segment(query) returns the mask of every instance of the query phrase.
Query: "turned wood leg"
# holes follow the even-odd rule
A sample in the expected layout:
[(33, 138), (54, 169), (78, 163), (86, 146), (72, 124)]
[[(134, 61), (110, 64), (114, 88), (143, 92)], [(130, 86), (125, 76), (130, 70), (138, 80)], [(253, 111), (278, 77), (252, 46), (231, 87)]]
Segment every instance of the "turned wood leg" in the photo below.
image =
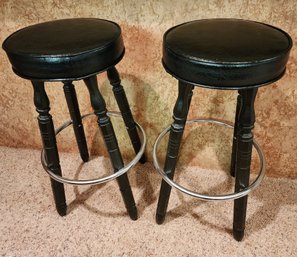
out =
[(73, 127), (77, 143), (79, 149), (80, 155), (83, 161), (86, 162), (89, 160), (89, 155), (85, 136), (84, 129), (78, 103), (76, 92), (74, 86), (71, 81), (68, 81), (64, 82), (64, 87), (63, 87), (66, 100), (70, 115), (71, 118), (73, 123)]
[[(133, 118), (129, 105), (123, 86), (122, 87), (121, 82), (119, 74), (115, 67), (113, 67), (107, 70), (107, 72), (108, 78), (113, 88), (113, 92), (117, 102), (119, 108), (122, 115), (123, 119), (133, 147), (136, 154), (138, 153), (141, 147), (141, 143), (137, 130), (136, 124)], [(145, 155), (143, 155), (140, 160), (140, 163), (145, 163)]]
[[(39, 127), (48, 167), (52, 172), (60, 176), (62, 175), (61, 170), (55, 134), (54, 127), (51, 115), (49, 113), (50, 109), (49, 104), (49, 100), (45, 91), (44, 86), (44, 82), (32, 81), (33, 86), (34, 90), (34, 102), (36, 109), (39, 114), (38, 119)], [(52, 179), (51, 180), (52, 189), (56, 206), (57, 212), (62, 216), (66, 215), (66, 210), (67, 210), (64, 186), (63, 184)]]
[[(241, 109), (239, 113), (238, 122), (237, 146), (235, 180), (235, 192), (239, 192), (245, 188), (249, 185), (250, 169), (252, 152), (253, 142), (253, 138), (252, 129), (254, 128), (255, 118), (254, 102), (257, 93), (257, 89), (248, 89), (244, 90), (240, 90), (239, 92), (241, 96), (242, 105)], [(234, 200), (234, 208), (233, 231), (233, 236), (237, 241), (241, 241), (244, 235), (245, 224), (246, 218), (247, 202), (248, 196), (247, 196)]]
[[(97, 80), (96, 75), (88, 78), (84, 79), (86, 85), (88, 89), (90, 94), (91, 104), (98, 119), (98, 124), (101, 130), (107, 149), (109, 153), (110, 159), (115, 173), (124, 166), (124, 165), (118, 144), (111, 121), (107, 114), (106, 105), (104, 100), (98, 88)], [(127, 174), (123, 174), (123, 175), (117, 178), (120, 189), (125, 205), (131, 219), (136, 220), (137, 218), (137, 210), (134, 199), (131, 189)]]
[(236, 111), (235, 118), (233, 136), (233, 141), (232, 150), (231, 161), (230, 172), (231, 176), (235, 177), (235, 169), (236, 163), (235, 165), (236, 160), (237, 144), (238, 125), (238, 120), (239, 114), (241, 107), (241, 96), (242, 95), (238, 94), (237, 99)]
[[(174, 174), (180, 145), (186, 121), (192, 95), (193, 86), (184, 83), (179, 80), (178, 91), (178, 97), (174, 108), (173, 115), (174, 120), (171, 126), (169, 139), (166, 158), (164, 167), (164, 171), (170, 179), (173, 179)], [(164, 222), (170, 196), (171, 188), (163, 179), (162, 181), (157, 209), (156, 216), (156, 222), (161, 225)]]

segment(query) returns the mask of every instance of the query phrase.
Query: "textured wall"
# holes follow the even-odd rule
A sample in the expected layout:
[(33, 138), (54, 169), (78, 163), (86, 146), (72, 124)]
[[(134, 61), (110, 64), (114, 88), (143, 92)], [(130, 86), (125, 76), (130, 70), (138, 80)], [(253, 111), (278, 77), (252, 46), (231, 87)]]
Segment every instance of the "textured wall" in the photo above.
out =
[[(145, 128), (148, 138), (147, 155), (151, 155), (152, 145), (157, 135), (171, 120), (172, 109), (177, 95), (176, 81), (165, 72), (160, 63), (162, 36), (167, 29), (176, 24), (195, 19), (219, 17), (230, 17), (256, 20), (278, 26), (287, 31), (296, 43), (297, 31), (297, 12), (294, 0), (254, 0), (180, 1), (176, 0), (150, 1), (108, 0), (104, 1), (92, 0), (85, 1), (61, 0), (29, 0), (25, 1), (11, 0), (1, 0), (0, 5), (0, 38), (1, 42), (11, 33), (18, 29), (31, 24), (55, 19), (77, 17), (96, 17), (114, 20), (121, 25), (126, 48), (126, 54), (122, 62), (117, 66), (122, 76), (122, 81), (135, 117)], [(260, 89), (256, 101), (257, 120), (255, 133), (266, 154), (268, 174), (274, 176), (284, 176), (297, 177), (297, 126), (296, 53), (295, 46), (291, 53), (286, 75), (279, 81), (270, 86)], [(17, 147), (40, 147), (40, 139), (32, 97), (33, 92), (30, 83), (13, 74), (4, 52), (0, 50), (0, 144)], [(211, 126), (195, 126), (187, 130), (185, 136), (188, 140), (182, 146), (181, 163), (216, 169), (220, 168), (228, 169), (231, 143), (231, 131)], [(231, 121), (234, 117), (236, 93), (229, 91), (219, 91), (195, 88), (189, 118), (200, 117), (214, 117)], [(56, 126), (69, 117), (61, 85), (54, 83), (47, 87)], [(93, 152), (104, 152), (99, 144), (101, 139), (95, 123), (91, 119), (85, 122), (89, 145)], [(100, 74), (98, 78), (109, 109), (117, 110), (111, 89), (104, 74)], [(83, 84), (79, 82), (76, 87), (82, 113), (91, 112), (88, 94)], [(63, 133), (59, 138), (59, 150), (76, 151), (71, 129), (68, 133)], [(126, 157), (132, 152), (128, 146), (124, 129), (120, 122), (114, 121), (118, 132), (121, 149)]]

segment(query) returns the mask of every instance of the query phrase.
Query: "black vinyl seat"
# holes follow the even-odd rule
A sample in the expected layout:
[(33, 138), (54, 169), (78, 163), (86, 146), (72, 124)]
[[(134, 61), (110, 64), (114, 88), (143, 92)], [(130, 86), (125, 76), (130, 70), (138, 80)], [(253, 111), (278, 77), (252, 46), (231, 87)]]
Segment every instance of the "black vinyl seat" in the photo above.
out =
[[(50, 112), (50, 103), (43, 84), (48, 81), (62, 81), (65, 96), (71, 118), (72, 123), (79, 151), (83, 161), (89, 161), (89, 154), (76, 93), (73, 81), (83, 79), (89, 91), (91, 103), (104, 139), (109, 155), (115, 173), (125, 168), (114, 130), (107, 112), (105, 101), (99, 90), (96, 74), (105, 71), (110, 83), (129, 135), (134, 150), (138, 155), (133, 160), (135, 164), (139, 160), (145, 163), (145, 156), (141, 156), (144, 148), (138, 135), (137, 126), (141, 127), (134, 121), (124, 89), (121, 84), (120, 76), (115, 66), (122, 58), (125, 50), (120, 26), (112, 21), (92, 18), (78, 18), (50, 21), (30, 26), (17, 31), (8, 37), (3, 43), (3, 48), (7, 54), (15, 73), (24, 78), (31, 80), (34, 91), (34, 104), (39, 115), (38, 120), (45, 155), (42, 160), (43, 165), (51, 176), (51, 182), (57, 211), (62, 216), (66, 215), (67, 206), (63, 182), (68, 183), (62, 176), (58, 151), (56, 141), (56, 133)], [(137, 219), (137, 210), (127, 174), (123, 172), (121, 176), (116, 176), (125, 205), (132, 220)], [(75, 181), (77, 185), (86, 181)]]
[(117, 64), (124, 55), (124, 46), (121, 33), (121, 29), (118, 24), (110, 21), (92, 18), (78, 18), (52, 21), (29, 26), (14, 33), (5, 40), (2, 47), (6, 51), (15, 72), (19, 75), (25, 78), (37, 80), (67, 80), (71, 79), (76, 80), (95, 74)]
[(205, 87), (227, 89), (240, 89), (253, 86), (258, 87), (272, 82), (280, 78), (284, 73), (290, 50), (292, 46), (292, 41), (289, 35), (283, 31), (275, 27), (258, 22), (234, 19), (206, 19), (185, 23), (174, 27), (170, 29), (165, 33), (163, 41), (163, 64), (166, 70), (172, 75), (178, 79), (194, 85), (198, 84)]
[[(246, 215), (249, 180), (252, 151), (254, 145), (257, 149), (258, 153), (261, 152), (260, 147), (256, 147), (253, 137), (252, 129), (254, 128), (255, 118), (254, 102), (257, 94), (258, 87), (267, 85), (281, 78), (285, 71), (290, 51), (292, 47), (292, 39), (287, 33), (278, 28), (260, 22), (236, 19), (206, 19), (184, 23), (171, 28), (163, 36), (163, 54), (162, 63), (167, 72), (179, 80), (178, 91), (178, 97), (173, 112), (173, 122), (170, 129), (163, 131), (156, 141), (153, 154), (155, 166), (163, 177), (156, 214), (156, 221), (159, 225), (164, 222), (172, 186), (189, 195), (205, 200), (219, 200), (234, 199), (233, 237), (240, 242), (244, 235)], [(235, 177), (235, 193), (231, 195), (218, 196), (202, 195), (175, 185), (173, 179), (183, 133), (193, 93), (194, 86), (216, 89), (234, 89), (238, 91), (233, 138), (230, 173)], [(157, 146), (161, 138), (165, 135), (167, 131), (170, 131), (166, 157), (163, 172), (157, 160)], [(194, 122), (208, 122), (227, 125), (226, 122), (215, 120), (195, 119)], [(243, 190), (247, 194), (237, 197)], [(262, 152), (259, 159), (265, 159)]]

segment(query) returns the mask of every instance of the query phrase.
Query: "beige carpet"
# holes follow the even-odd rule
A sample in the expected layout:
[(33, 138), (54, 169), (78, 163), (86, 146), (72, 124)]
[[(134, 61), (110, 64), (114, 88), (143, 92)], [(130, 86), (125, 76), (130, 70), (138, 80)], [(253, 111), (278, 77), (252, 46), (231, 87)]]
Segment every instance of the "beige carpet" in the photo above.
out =
[[(203, 202), (184, 195), (173, 190), (166, 222), (162, 225), (157, 225), (154, 220), (160, 177), (155, 173), (152, 164), (138, 165), (129, 172), (130, 178), (139, 212), (139, 219), (131, 222), (126, 213), (115, 181), (103, 185), (79, 187), (66, 186), (67, 200), (69, 207), (69, 214), (63, 218), (59, 217), (55, 211), (48, 177), (41, 167), (39, 151), (0, 147), (0, 198), (0, 255), (5, 257), (26, 256), (166, 256), (297, 256), (297, 180), (266, 178), (261, 187), (251, 194), (249, 199), (246, 235), (243, 241), (238, 243), (231, 236), (233, 202)], [(200, 188), (199, 192), (208, 191), (215, 193), (232, 192), (233, 180), (224, 172), (179, 167), (176, 180), (190, 188)], [(107, 159), (98, 157), (83, 165), (76, 154), (62, 154), (61, 163), (66, 176), (81, 178), (104, 175), (111, 168)]]

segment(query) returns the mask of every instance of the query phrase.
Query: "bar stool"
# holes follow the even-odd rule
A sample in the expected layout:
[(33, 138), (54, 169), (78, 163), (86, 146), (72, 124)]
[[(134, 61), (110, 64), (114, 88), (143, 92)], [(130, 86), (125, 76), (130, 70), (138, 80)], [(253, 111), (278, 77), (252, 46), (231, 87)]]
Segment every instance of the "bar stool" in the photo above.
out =
[[(50, 176), (53, 193), (57, 211), (62, 216), (66, 215), (67, 207), (63, 183), (82, 185), (100, 184), (116, 178), (128, 213), (133, 220), (137, 220), (137, 210), (126, 172), (138, 162), (145, 162), (144, 151), (146, 140), (143, 128), (134, 121), (120, 78), (115, 66), (122, 58), (124, 54), (124, 46), (120, 28), (118, 24), (107, 20), (88, 18), (78, 18), (52, 21), (38, 24), (19, 30), (8, 37), (3, 44), (3, 48), (6, 52), (16, 74), (23, 78), (31, 80), (34, 91), (34, 103), (39, 114), (38, 121), (43, 145), (42, 158), (41, 158), (43, 166)], [(89, 156), (82, 119), (92, 114), (81, 116), (73, 81), (83, 79), (89, 91), (91, 104), (98, 119), (98, 124), (100, 128), (115, 172), (107, 177), (85, 180), (75, 180), (62, 177), (58, 151), (56, 143), (56, 134), (72, 124), (81, 157), (84, 162), (88, 162)], [(50, 110), (50, 103), (44, 87), (45, 82), (60, 81), (64, 84), (64, 91), (71, 118), (71, 120), (65, 123), (55, 131)], [(135, 158), (125, 167), (109, 115), (122, 116), (136, 154)], [(121, 113), (107, 112), (105, 102), (98, 88), (96, 74), (107, 71), (108, 78), (113, 88), (113, 92)], [(140, 139), (137, 129), (141, 131), (142, 139)]]
[[(173, 112), (173, 123), (160, 134), (155, 143), (153, 151), (154, 165), (163, 178), (161, 186), (156, 215), (156, 220), (159, 225), (164, 221), (172, 186), (183, 192), (201, 200), (234, 200), (233, 235), (236, 240), (241, 241), (244, 234), (248, 193), (255, 189), (263, 179), (265, 167), (265, 160), (261, 148), (253, 138), (252, 129), (254, 128), (255, 118), (254, 103), (258, 88), (269, 84), (281, 78), (285, 72), (286, 65), (292, 45), (292, 41), (289, 35), (278, 28), (258, 22), (235, 19), (204, 19), (181, 24), (170, 29), (164, 34), (163, 43), (163, 65), (167, 72), (178, 80), (178, 97)], [(187, 116), (194, 86), (212, 89), (227, 90), (238, 90), (237, 106), (236, 110), (231, 165), (231, 175), (235, 177), (235, 193), (224, 195), (206, 195), (191, 191), (173, 181), (174, 174), (181, 140), (186, 123), (200, 122), (209, 122), (232, 128), (231, 124), (218, 120), (196, 119), (187, 122)], [(249, 186), (249, 180), (252, 150), (253, 144), (256, 149), (260, 158), (260, 168), (259, 175), (253, 183)], [(158, 145), (165, 134), (170, 131), (167, 153), (163, 170), (160, 166), (157, 154)]]

